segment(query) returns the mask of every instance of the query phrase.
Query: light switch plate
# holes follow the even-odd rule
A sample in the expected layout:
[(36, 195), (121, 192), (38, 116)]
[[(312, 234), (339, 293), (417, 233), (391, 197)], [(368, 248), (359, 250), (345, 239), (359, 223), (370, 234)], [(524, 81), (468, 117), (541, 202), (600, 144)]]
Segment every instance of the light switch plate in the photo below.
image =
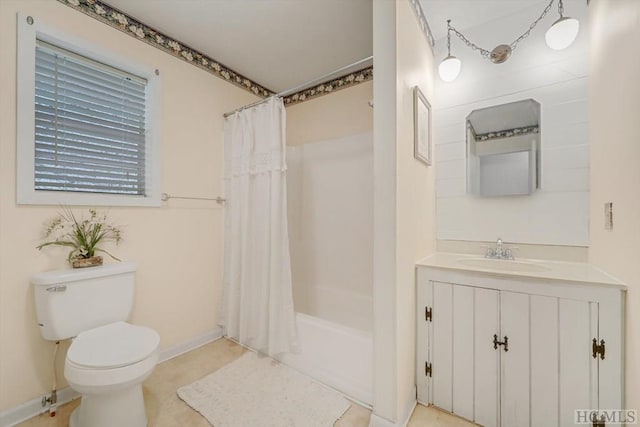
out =
[(604, 227), (605, 225), (605, 230), (612, 230), (613, 228), (613, 203), (611, 202), (606, 202), (604, 205), (605, 222)]

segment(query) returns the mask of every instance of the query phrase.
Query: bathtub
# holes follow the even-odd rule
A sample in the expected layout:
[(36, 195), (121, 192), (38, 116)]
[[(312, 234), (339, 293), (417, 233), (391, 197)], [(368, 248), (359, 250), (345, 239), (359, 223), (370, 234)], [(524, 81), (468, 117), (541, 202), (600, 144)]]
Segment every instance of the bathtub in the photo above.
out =
[(301, 350), (300, 354), (283, 354), (278, 357), (280, 361), (328, 386), (332, 387), (352, 399), (366, 406), (372, 407), (373, 398), (372, 333), (342, 325), (302, 313), (296, 313), (297, 326)]

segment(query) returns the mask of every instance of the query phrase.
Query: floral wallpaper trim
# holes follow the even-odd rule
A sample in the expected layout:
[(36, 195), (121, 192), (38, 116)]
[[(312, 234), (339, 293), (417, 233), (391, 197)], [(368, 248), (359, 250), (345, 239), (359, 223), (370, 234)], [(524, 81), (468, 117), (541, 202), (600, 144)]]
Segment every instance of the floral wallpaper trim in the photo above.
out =
[(420, 4), (419, 0), (409, 0), (410, 3), (418, 20), (420, 28), (424, 35), (427, 41), (432, 48), (435, 46), (435, 41), (429, 25), (422, 8)]
[(218, 77), (261, 97), (272, 96), (274, 92), (254, 82), (217, 61), (154, 29), (127, 15), (99, 0), (58, 0), (58, 1), (123, 32), (161, 50), (211, 73)]
[(475, 139), (478, 141), (485, 141), (502, 138), (506, 138), (516, 136), (530, 134), (539, 134), (539, 125), (532, 125), (534, 126), (529, 126), (498, 131), (475, 135)]
[(289, 106), (331, 93), (335, 91), (356, 85), (373, 79), (373, 68), (371, 65), (370, 67), (339, 77), (284, 97), (283, 101), (285, 106)]

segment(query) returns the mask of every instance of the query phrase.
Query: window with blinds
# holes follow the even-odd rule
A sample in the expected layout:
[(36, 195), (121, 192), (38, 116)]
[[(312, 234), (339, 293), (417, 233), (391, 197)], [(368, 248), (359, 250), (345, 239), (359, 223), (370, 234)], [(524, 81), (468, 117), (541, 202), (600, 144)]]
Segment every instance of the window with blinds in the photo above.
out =
[(146, 118), (147, 80), (41, 41), (37, 39), (35, 61), (35, 161), (34, 166), (35, 190), (117, 194), (145, 196)]

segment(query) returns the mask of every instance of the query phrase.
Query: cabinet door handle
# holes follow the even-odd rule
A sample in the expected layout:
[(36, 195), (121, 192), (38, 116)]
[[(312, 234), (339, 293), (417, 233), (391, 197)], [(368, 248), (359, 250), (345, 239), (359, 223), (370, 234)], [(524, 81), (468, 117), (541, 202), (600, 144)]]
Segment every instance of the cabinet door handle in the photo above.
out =
[(504, 351), (507, 352), (508, 350), (508, 336), (504, 336), (504, 341), (498, 341), (498, 336), (495, 334), (494, 333), (493, 340), (494, 349), (497, 349), (498, 345), (504, 346)]

